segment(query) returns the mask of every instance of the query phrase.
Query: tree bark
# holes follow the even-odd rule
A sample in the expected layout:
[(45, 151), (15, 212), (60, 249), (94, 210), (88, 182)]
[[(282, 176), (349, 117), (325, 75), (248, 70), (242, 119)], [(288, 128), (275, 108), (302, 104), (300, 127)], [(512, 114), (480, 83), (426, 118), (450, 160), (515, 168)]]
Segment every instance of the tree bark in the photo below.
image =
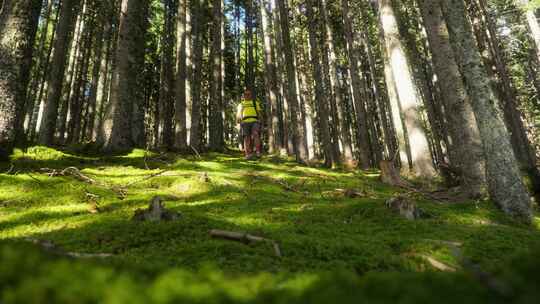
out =
[(182, 151), (187, 150), (187, 116), (186, 111), (187, 107), (187, 103), (191, 103), (191, 83), (190, 78), (191, 72), (191, 25), (190, 0), (178, 0), (177, 28), (177, 48), (176, 52), (177, 56), (176, 81), (175, 94), (176, 99), (175, 110), (175, 121), (176, 125), (175, 134), (175, 148)]
[(426, 134), (421, 123), (421, 101), (417, 93), (409, 62), (407, 58), (402, 44), (396, 19), (392, 5), (392, 0), (378, 0), (381, 17), (382, 30), (384, 35), (386, 48), (389, 56), (392, 73), (397, 86), (397, 93), (401, 103), (403, 116), (411, 148), (413, 168), (414, 173), (419, 176), (428, 177), (433, 177), (436, 173), (433, 164)]
[(352, 140), (348, 129), (350, 128), (345, 119), (345, 115), (344, 102), (341, 93), (341, 89), (339, 85), (338, 74), (338, 60), (335, 47), (333, 29), (332, 29), (328, 15), (327, 0), (320, 0), (320, 16), (323, 27), (323, 37), (327, 50), (327, 54), (329, 65), (329, 75), (331, 90), (331, 97), (335, 100), (337, 116), (339, 123), (339, 134), (342, 144), (344, 161), (347, 166), (351, 166), (354, 160), (352, 149)]
[(540, 26), (536, 15), (533, 9), (527, 7), (530, 1), (531, 0), (515, 0), (516, 6), (523, 9), (526, 17), (527, 23), (530, 33), (531, 37), (535, 43), (538, 62), (540, 62)]
[(510, 134), (510, 138), (514, 153), (522, 169), (526, 171), (530, 179), (536, 196), (540, 196), (540, 173), (537, 167), (537, 161), (536, 152), (529, 139), (523, 121), (523, 115), (518, 106), (518, 93), (512, 79), (504, 52), (504, 46), (499, 39), (495, 24), (487, 9), (487, 3), (483, 0), (478, 0), (479, 10), (484, 20), (486, 29), (489, 36), (486, 35), (487, 45), (491, 52), (492, 58), (495, 64), (496, 71), (499, 77), (499, 83), (498, 87), (501, 94), (502, 108), (505, 122)]
[(36, 48), (37, 53), (35, 67), (35, 73), (32, 75), (29, 87), (27, 91), (28, 93), (25, 115), (25, 126), (27, 135), (30, 135), (31, 118), (35, 107), (39, 107), (39, 100), (36, 106), (36, 98), (40, 89), (41, 82), (47, 66), (47, 59), (48, 49), (46, 45), (49, 31), (48, 31), (53, 11), (53, 7), (54, 1), (45, 0), (44, 3), (46, 10), (43, 16), (43, 29), (40, 35), (38, 45)]
[(24, 108), (32, 61), (33, 44), (37, 29), (39, 15), (41, 8), (41, 2), (26, 0), (5, 0), (0, 13), (0, 160), (8, 160), (16, 141), (20, 140), (24, 135), (20, 127), (24, 116)]
[(116, 53), (116, 66), (114, 67), (111, 88), (111, 101), (103, 126), (105, 143), (104, 150), (110, 152), (125, 152), (140, 144), (143, 136), (141, 126), (144, 122), (140, 115), (142, 111), (142, 103), (139, 92), (139, 74), (142, 68), (141, 63), (141, 55), (143, 61), (145, 46), (140, 44), (144, 39), (146, 31), (146, 17), (149, 4), (147, 0), (123, 0), (122, 4)]
[(190, 140), (189, 145), (193, 148), (199, 150), (202, 144), (201, 123), (201, 106), (202, 100), (201, 83), (203, 75), (202, 73), (203, 63), (203, 37), (204, 15), (202, 11), (202, 5), (201, 0), (193, 0), (195, 4), (193, 8), (195, 12), (194, 13), (195, 18), (192, 19), (193, 25), (194, 41), (193, 45), (194, 55), (194, 66), (193, 83), (192, 98), (191, 121)]
[(97, 16), (95, 25), (97, 28), (93, 53), (92, 73), (89, 96), (88, 99), (89, 108), (87, 120), (87, 126), (84, 131), (83, 136), (90, 141), (94, 140), (93, 135), (95, 126), (98, 107), (98, 101), (99, 87), (102, 77), (108, 77), (101, 72), (103, 67), (102, 62), (107, 59), (106, 56), (107, 44), (110, 28), (110, 21), (108, 17), (110, 6), (110, 4), (96, 3)]
[(48, 145), (53, 144), (57, 121), (59, 104), (62, 92), (65, 71), (67, 59), (66, 55), (69, 47), (71, 36), (75, 23), (80, 0), (63, 0), (61, 5), (59, 22), (57, 26), (53, 57), (50, 64), (51, 68), (48, 78), (47, 83), (48, 92), (43, 112), (43, 116), (40, 126), (39, 144)]
[(289, 16), (287, 6), (285, 2), (287, 0), (276, 0), (280, 14), (281, 30), (283, 42), (283, 51), (285, 58), (287, 79), (288, 83), (287, 89), (289, 98), (290, 121), (292, 128), (292, 136), (295, 147), (296, 160), (302, 163), (306, 163), (308, 160), (308, 152), (305, 143), (305, 129), (300, 116), (299, 98), (296, 77), (296, 67), (294, 63), (294, 57), (290, 35)]
[(328, 108), (328, 96), (324, 84), (321, 66), (320, 51), (320, 47), (317, 36), (317, 28), (319, 28), (316, 21), (313, 8), (316, 0), (309, 0), (306, 6), (307, 7), (306, 14), (307, 12), (308, 24), (311, 64), (313, 72), (313, 76), (315, 81), (315, 100), (318, 116), (319, 134), (325, 161), (325, 166), (332, 167), (334, 162), (333, 157), (332, 145), (330, 137), (328, 118), (329, 109)]
[(485, 182), (485, 176), (484, 157), (482, 153), (482, 142), (472, 107), (459, 72), (459, 68), (454, 58), (448, 35), (448, 29), (444, 22), (441, 9), (438, 3), (430, 0), (420, 0), (420, 6), (431, 50), (432, 58), (442, 99), (444, 104), (448, 130), (451, 144), (449, 148), (450, 165), (459, 173), (461, 187), (472, 197), (476, 197), (482, 193)]
[(222, 0), (213, 0), (213, 14), (212, 37), (212, 47), (210, 56), (211, 64), (211, 70), (212, 76), (210, 82), (209, 116), (209, 148), (213, 151), (224, 151), (224, 125), (222, 111), (223, 113), (223, 103), (221, 90), (221, 86), (223, 82), (222, 76), (221, 65), (222, 52), (221, 51), (222, 39), (221, 32), (223, 19)]
[(347, 43), (347, 48), (352, 85), (353, 98), (356, 111), (358, 134), (359, 134), (358, 139), (359, 167), (363, 169), (367, 169), (371, 167), (372, 162), (369, 151), (370, 151), (370, 141), (367, 123), (367, 115), (364, 101), (362, 97), (362, 81), (360, 77), (358, 65), (358, 59), (354, 43), (354, 33), (349, 5), (349, 0), (341, 0), (342, 11), (344, 23), (345, 38)]
[(268, 10), (268, 4), (267, 0), (260, 0), (260, 20), (264, 51), (265, 69), (266, 71), (264, 76), (267, 90), (268, 109), (267, 114), (267, 132), (269, 151), (270, 154), (274, 154), (278, 149), (278, 138), (279, 120), (277, 112), (278, 110), (278, 97), (279, 95), (277, 74), (275, 61), (275, 57), (273, 25), (272, 18), (270, 18)]
[(518, 163), (512, 149), (509, 136), (497, 106), (498, 102), (490, 86), (488, 77), (475, 41), (470, 23), (467, 19), (464, 0), (439, 0), (448, 26), (450, 39), (454, 51), (454, 55), (463, 75), (481, 135), (486, 163), (486, 174), (489, 193), (493, 201), (505, 212), (530, 223), (532, 217), (529, 196), (521, 178)]
[(161, 74), (160, 89), (160, 103), (162, 107), (162, 112), (161, 110), (163, 127), (162, 132), (162, 141), (161, 146), (165, 149), (169, 150), (173, 148), (174, 140), (173, 130), (174, 102), (174, 69), (174, 63), (173, 56), (174, 52), (173, 19), (173, 1), (169, 0), (165, 0), (164, 3), (165, 8), (164, 27), (162, 38)]

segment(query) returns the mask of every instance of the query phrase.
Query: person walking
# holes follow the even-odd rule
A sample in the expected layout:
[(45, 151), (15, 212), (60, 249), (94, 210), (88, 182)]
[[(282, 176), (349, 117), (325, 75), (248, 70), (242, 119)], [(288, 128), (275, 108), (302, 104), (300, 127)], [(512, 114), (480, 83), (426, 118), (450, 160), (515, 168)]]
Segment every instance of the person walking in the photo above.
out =
[(260, 102), (255, 99), (250, 89), (245, 91), (245, 92), (241, 102), (238, 106), (237, 111), (237, 121), (240, 125), (244, 146), (244, 152), (247, 160), (252, 160), (256, 158), (260, 158), (262, 155), (262, 146), (260, 134), (261, 134), (262, 108)]

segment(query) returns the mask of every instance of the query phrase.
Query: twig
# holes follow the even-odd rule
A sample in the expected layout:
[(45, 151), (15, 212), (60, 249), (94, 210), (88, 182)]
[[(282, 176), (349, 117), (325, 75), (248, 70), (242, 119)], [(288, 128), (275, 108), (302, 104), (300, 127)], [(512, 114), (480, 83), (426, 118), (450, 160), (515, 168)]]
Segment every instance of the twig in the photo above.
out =
[(105, 258), (114, 256), (113, 254), (103, 253), (98, 253), (94, 254), (90, 253), (68, 252), (65, 251), (51, 241), (46, 240), (42, 240), (30, 238), (27, 238), (23, 240), (39, 246), (45, 250), (50, 252), (64, 256), (75, 258)]
[(35, 177), (29, 173), (27, 172), (26, 174), (31, 178), (41, 184), (43, 183), (43, 182)]
[(10, 167), (4, 174), (8, 175), (11, 174), (11, 173), (14, 168), (14, 164), (12, 163), (11, 162)]
[(401, 188), (424, 196), (430, 199), (440, 203), (445, 203), (447, 202), (443, 200), (426, 192), (415, 188), (411, 186), (409, 186), (405, 184), (396, 185)]
[(219, 238), (227, 240), (236, 241), (241, 242), (245, 244), (248, 244), (256, 242), (267, 242), (271, 244), (274, 250), (275, 255), (278, 257), (282, 257), (281, 249), (280, 249), (279, 245), (276, 241), (258, 236), (252, 235), (246, 233), (240, 232), (236, 232), (220, 230), (211, 230), (210, 233), (211, 237), (215, 238)]
[(279, 185), (286, 190), (292, 192), (299, 193), (303, 193), (290, 185), (285, 181), (281, 179), (278, 179), (266, 176), (255, 174), (248, 174), (248, 176), (250, 176), (253, 178), (257, 178), (262, 179), (275, 183)]
[(169, 171), (170, 170), (163, 170), (157, 173), (151, 174), (145, 177), (135, 181), (129, 183), (124, 186), (126, 188), (138, 183), (154, 178), (162, 175)]
[(44, 168), (39, 169), (50, 177), (63, 176), (70, 176), (82, 182), (106, 188), (115, 193), (122, 199), (126, 196), (125, 190), (120, 187), (112, 186), (102, 182), (97, 181), (81, 173), (80, 170), (75, 167), (69, 167), (61, 171), (58, 171), (54, 169)]
[(453, 241), (449, 241), (433, 239), (423, 239), (426, 241), (440, 244), (450, 246), (461, 247), (463, 244), (460, 242)]

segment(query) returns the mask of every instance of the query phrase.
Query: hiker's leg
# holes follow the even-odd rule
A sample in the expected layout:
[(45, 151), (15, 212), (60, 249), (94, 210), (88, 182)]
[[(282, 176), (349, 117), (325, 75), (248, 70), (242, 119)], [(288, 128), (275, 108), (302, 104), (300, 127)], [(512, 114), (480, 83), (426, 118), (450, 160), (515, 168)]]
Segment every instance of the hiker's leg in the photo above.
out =
[(251, 134), (252, 134), (252, 124), (248, 123), (244, 123), (246, 124), (243, 124), (244, 138), (244, 146), (245, 156), (247, 157), (251, 156), (252, 152), (252, 146), (253, 142)]
[(262, 153), (262, 145), (260, 135), (260, 123), (255, 123), (253, 127), (252, 133), (253, 137), (254, 145), (256, 150), (257, 156), (260, 156)]

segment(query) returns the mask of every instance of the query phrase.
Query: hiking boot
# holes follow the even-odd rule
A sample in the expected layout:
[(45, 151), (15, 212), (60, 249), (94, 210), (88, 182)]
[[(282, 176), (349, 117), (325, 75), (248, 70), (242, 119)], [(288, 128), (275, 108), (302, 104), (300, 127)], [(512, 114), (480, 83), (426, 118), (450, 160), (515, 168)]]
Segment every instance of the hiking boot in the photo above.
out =
[(258, 152), (256, 153), (256, 157), (260, 159), (261, 157), (262, 159), (262, 153)]
[(247, 160), (254, 160), (255, 158), (256, 157), (252, 154), (247, 156), (244, 158)]

